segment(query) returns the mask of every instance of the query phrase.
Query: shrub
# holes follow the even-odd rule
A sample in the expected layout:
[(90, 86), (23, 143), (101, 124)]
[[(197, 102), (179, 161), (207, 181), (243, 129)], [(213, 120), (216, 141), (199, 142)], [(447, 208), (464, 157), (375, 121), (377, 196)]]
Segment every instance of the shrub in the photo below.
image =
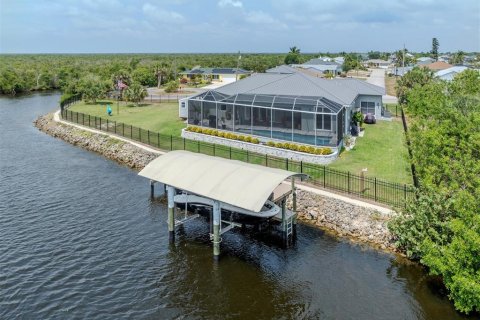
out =
[(274, 147), (275, 147), (276, 143), (275, 145), (275, 142), (271, 141), (268, 141), (267, 144), (267, 146)]
[(251, 140), (251, 142), (255, 144), (259, 144), (260, 142), (261, 141), (257, 138), (253, 137)]
[(249, 144), (252, 140), (253, 139), (249, 136), (245, 136), (244, 139), (245, 142), (249, 142)]
[(317, 155), (321, 155), (323, 153), (323, 149), (321, 148), (316, 148), (315, 151), (316, 156)]
[(284, 144), (279, 142), (277, 142), (276, 144), (275, 142), (275, 147), (279, 148), (283, 148), (284, 146)]
[(298, 145), (294, 144), (295, 143), (290, 143), (288, 146), (290, 150), (295, 151), (299, 150), (298, 149)]
[(188, 83), (188, 79), (186, 78), (181, 78), (180, 81), (181, 84), (185, 84)]
[(239, 135), (238, 137), (237, 135), (237, 140), (241, 141), (245, 141), (244, 140), (245, 137), (241, 135)]
[(329, 155), (333, 153), (332, 149), (328, 147), (324, 148), (323, 149), (323, 153), (321, 154), (325, 155)]
[(315, 148), (312, 146), (308, 146), (306, 151), (309, 153), (314, 154), (315, 152)]
[(214, 131), (213, 129), (211, 134), (215, 136), (218, 136), (218, 130), (214, 129)]
[(238, 140), (238, 135), (234, 134), (231, 134), (231, 138), (229, 139)]
[(221, 137), (223, 137), (221, 138), (225, 137), (225, 133), (221, 131), (218, 131), (218, 135), (216, 136)]
[(298, 151), (303, 152), (307, 152), (307, 147), (303, 145), (301, 145), (298, 147)]

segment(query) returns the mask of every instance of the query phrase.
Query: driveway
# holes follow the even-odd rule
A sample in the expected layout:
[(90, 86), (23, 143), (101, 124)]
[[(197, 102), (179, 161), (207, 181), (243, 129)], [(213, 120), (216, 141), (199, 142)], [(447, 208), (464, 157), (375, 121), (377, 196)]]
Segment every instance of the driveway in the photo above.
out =
[[(385, 89), (385, 69), (372, 69), (372, 73), (371, 73), (370, 77), (368, 77), (366, 81), (371, 84), (381, 87)], [(383, 95), (382, 98), (383, 103), (398, 103), (398, 101), (397, 97), (389, 95)]]

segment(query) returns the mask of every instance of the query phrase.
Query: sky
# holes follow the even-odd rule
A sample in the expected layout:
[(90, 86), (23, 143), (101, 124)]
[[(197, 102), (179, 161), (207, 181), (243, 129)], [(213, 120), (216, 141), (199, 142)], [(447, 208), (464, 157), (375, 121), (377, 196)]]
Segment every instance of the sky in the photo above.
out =
[(268, 52), (288, 52), (290, 46), (297, 46), (304, 52), (342, 52), (392, 51), (402, 48), (404, 44), (411, 51), (430, 51), (433, 36), (439, 40), (441, 52), (462, 50), (467, 51), (480, 51), (480, 0), (474, 0), (0, 0), (0, 53), (151, 53)]

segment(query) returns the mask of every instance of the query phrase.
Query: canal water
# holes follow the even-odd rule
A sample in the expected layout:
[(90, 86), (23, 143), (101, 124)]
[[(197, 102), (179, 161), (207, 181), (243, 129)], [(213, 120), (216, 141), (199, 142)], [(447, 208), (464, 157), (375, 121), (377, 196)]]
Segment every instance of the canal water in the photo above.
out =
[(390, 255), (334, 238), (313, 227), (299, 225), (298, 240), (294, 247), (284, 250), (273, 244), (234, 231), (223, 235), (222, 258), (218, 264), (213, 262), (207, 222), (199, 219), (178, 230), (175, 246), (168, 245), (167, 218), (166, 206), (160, 201), (149, 199), (149, 183), (135, 172), (93, 153), (82, 150), (38, 131), (31, 123), (35, 118), (56, 108), (59, 94), (35, 94), (17, 98), (0, 98), (0, 319), (65, 319), (76, 318), (99, 319), (419, 319), (456, 319), (460, 317), (446, 298), (437, 293), (421, 268)]

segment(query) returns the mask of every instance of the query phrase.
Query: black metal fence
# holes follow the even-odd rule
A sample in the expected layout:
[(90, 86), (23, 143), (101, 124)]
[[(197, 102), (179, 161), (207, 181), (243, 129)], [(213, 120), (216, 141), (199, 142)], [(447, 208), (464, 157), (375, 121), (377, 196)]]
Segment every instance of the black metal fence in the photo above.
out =
[(162, 150), (184, 150), (240, 161), (307, 174), (310, 176), (309, 183), (328, 189), (342, 192), (396, 207), (404, 207), (407, 200), (414, 197), (413, 185), (394, 183), (371, 177), (365, 177), (347, 172), (332, 169), (325, 166), (296, 161), (286, 158), (280, 158), (220, 145), (191, 140), (175, 136), (162, 134), (130, 125), (91, 115), (71, 111), (64, 108), (62, 112), (62, 119), (131, 139)]
[(186, 94), (164, 95), (166, 94), (160, 95), (154, 94), (150, 94), (144, 98), (144, 101), (160, 103), (177, 102), (178, 102), (178, 100), (192, 96), (194, 94)]

